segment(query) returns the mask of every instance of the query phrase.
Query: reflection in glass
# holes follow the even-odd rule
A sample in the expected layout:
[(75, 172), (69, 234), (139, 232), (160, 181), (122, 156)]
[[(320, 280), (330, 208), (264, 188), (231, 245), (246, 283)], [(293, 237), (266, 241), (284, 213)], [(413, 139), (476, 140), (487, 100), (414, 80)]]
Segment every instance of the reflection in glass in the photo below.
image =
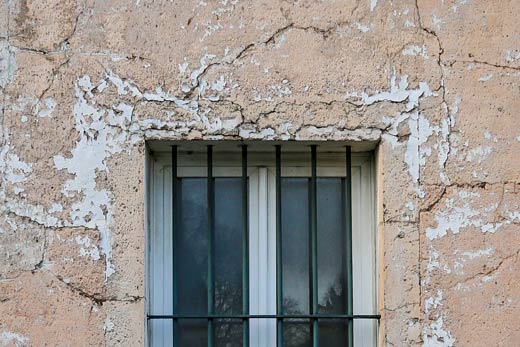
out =
[[(177, 314), (207, 314), (207, 269), (208, 251), (207, 232), (208, 228), (207, 211), (207, 183), (205, 178), (183, 178), (180, 182), (178, 189), (178, 198), (176, 218), (175, 253), (177, 296)], [(178, 346), (207, 346), (207, 320), (179, 320), (177, 332)]]
[[(317, 213), (318, 235), (318, 313), (323, 314), (346, 314), (347, 295), (345, 286), (346, 282), (345, 273), (345, 249), (344, 208), (342, 178), (317, 178)], [(346, 325), (344, 321), (331, 321), (321, 320), (320, 325), (320, 344), (324, 346), (344, 346), (347, 340)]]
[[(308, 202), (309, 196), (309, 178), (282, 178), (281, 184), (282, 236), (283, 298), (283, 306), (284, 314), (309, 314), (309, 206)], [(310, 327), (307, 320), (300, 321), (288, 320), (284, 322), (284, 346), (293, 347), (310, 346)]]
[[(215, 314), (242, 314), (242, 308), (242, 191), (241, 178), (215, 178), (215, 236), (214, 253), (215, 275)], [(242, 346), (242, 328), (241, 321), (220, 321), (215, 324), (215, 346), (236, 347)]]

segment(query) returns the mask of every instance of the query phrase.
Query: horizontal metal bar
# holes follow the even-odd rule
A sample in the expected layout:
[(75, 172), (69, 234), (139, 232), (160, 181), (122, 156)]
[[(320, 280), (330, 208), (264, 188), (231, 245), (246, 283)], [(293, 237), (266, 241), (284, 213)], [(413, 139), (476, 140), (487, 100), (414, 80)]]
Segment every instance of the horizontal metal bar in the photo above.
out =
[(371, 319), (380, 320), (381, 315), (355, 315), (333, 314), (323, 314), (283, 315), (277, 315), (271, 314), (273, 315), (148, 315), (147, 318), (150, 319), (216, 319), (238, 319), (236, 320), (245, 319), (345, 319), (349, 320), (358, 319)]

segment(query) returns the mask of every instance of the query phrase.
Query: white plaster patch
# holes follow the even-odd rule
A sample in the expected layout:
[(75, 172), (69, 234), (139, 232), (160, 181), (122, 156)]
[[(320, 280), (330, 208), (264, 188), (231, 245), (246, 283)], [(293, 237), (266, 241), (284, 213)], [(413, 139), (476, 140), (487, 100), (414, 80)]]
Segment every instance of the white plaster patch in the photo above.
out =
[(104, 332), (109, 332), (113, 331), (115, 325), (114, 324), (111, 320), (110, 317), (106, 317), (103, 328)]
[(419, 46), (417, 45), (413, 45), (413, 44), (405, 47), (402, 51), (402, 55), (407, 56), (420, 56), (424, 58), (425, 59), (429, 59), (428, 52), (426, 45)]
[(435, 15), (437, 14), (433, 14), (431, 17), (431, 21), (434, 26), (435, 26), (437, 30), (440, 30), (442, 22), (442, 20)]
[(453, 347), (456, 340), (452, 337), (450, 332), (445, 330), (443, 326), (444, 322), (441, 316), (434, 321), (423, 329), (423, 347)]
[(469, 227), (479, 228), (482, 233), (494, 233), (503, 227), (511, 224), (517, 220), (520, 220), (520, 213), (516, 214), (510, 211), (505, 212), (506, 219), (496, 223), (493, 216), (499, 204), (494, 203), (487, 207), (481, 207), (481, 198), (480, 193), (463, 190), (455, 190), (454, 192), (457, 198), (449, 198), (445, 200), (445, 207), (435, 212), (436, 227), (426, 229), (426, 235), (430, 241), (446, 236), (450, 230), (452, 234), (457, 234), (463, 229)]
[(478, 146), (466, 152), (465, 160), (466, 160), (470, 162), (475, 161), (479, 163), (479, 164), (485, 161), (490, 154), (492, 153), (493, 149), (492, 147), (486, 146)]
[(0, 152), (0, 166), (1, 180), (3, 183), (2, 185), (4, 188), (8, 185), (12, 185), (14, 190), (16, 194), (20, 193), (24, 191), (23, 186), (19, 185), (27, 180), (27, 176), (32, 172), (32, 165), (28, 164), (23, 161), (15, 154), (9, 153), (10, 146), (6, 144)]
[(99, 260), (100, 258), (99, 250), (95, 244), (93, 244), (88, 236), (80, 237), (82, 236), (76, 236), (75, 240), (77, 244), (82, 246), (80, 249), (79, 255), (83, 257), (84, 256), (89, 256), (95, 261)]
[(376, 7), (377, 6), (378, 0), (370, 0), (370, 11), (373, 11)]
[(442, 304), (443, 295), (443, 291), (439, 288), (437, 291), (437, 296), (435, 297), (431, 297), (425, 300), (425, 314), (429, 314), (431, 309), (435, 309)]
[(420, 97), (425, 96), (432, 96), (436, 95), (430, 89), (426, 82), (420, 82), (418, 89), (408, 89), (409, 85), (407, 75), (403, 75), (400, 79), (399, 83), (397, 83), (397, 77), (395, 73), (390, 78), (390, 90), (377, 92), (375, 94), (369, 95), (365, 92), (361, 93), (356, 92), (347, 94), (347, 97), (360, 97), (364, 105), (371, 105), (377, 102), (387, 101), (394, 102), (403, 102), (407, 101), (406, 106), (406, 111), (410, 111), (414, 108), (418, 106)]
[(0, 87), (5, 88), (7, 84), (13, 81), (15, 77), (17, 69), (15, 51), (9, 44), (6, 40), (0, 40)]
[(483, 76), (478, 79), (479, 82), (486, 82), (490, 80), (493, 76), (493, 74), (488, 74)]
[(357, 23), (353, 23), (355, 24), (357, 29), (362, 32), (365, 33), (369, 32), (370, 31), (370, 27), (366, 25), (362, 24), (358, 22), (355, 22)]
[(43, 117), (41, 118), (47, 117), (51, 117), (54, 110), (57, 105), (56, 101), (52, 98), (49, 97), (44, 100), (43, 99), (44, 108), (41, 110), (39, 110), (40, 105), (38, 104), (36, 105), (37, 109), (37, 113), (38, 117)]
[(509, 50), (506, 52), (505, 59), (508, 63), (513, 63), (519, 60), (520, 60), (520, 50), (518, 49), (512, 49), (514, 50)]
[(12, 345), (12, 343), (14, 343), (16, 347), (22, 347), (26, 346), (26, 342), (30, 339), (27, 337), (23, 336), (19, 334), (8, 331), (3, 331), (0, 335), (0, 342), (2, 346)]
[[(111, 263), (112, 239), (110, 228), (110, 222), (112, 217), (109, 191), (102, 189), (97, 189), (96, 184), (97, 173), (101, 171), (107, 172), (106, 159), (112, 155), (122, 151), (122, 146), (127, 138), (125, 133), (118, 129), (129, 122), (129, 114), (132, 110), (123, 104), (114, 108), (123, 112), (119, 114), (98, 109), (87, 101), (85, 96), (91, 95), (92, 85), (88, 76), (84, 76), (77, 81), (75, 88), (75, 93), (77, 100), (73, 108), (76, 125), (76, 130), (80, 133), (80, 138), (75, 147), (71, 151), (71, 157), (67, 158), (60, 155), (53, 156), (55, 167), (59, 170), (66, 170), (75, 177), (67, 181), (62, 190), (63, 194), (68, 197), (76, 196), (80, 199), (72, 205), (70, 216), (73, 225), (96, 229), (100, 232), (100, 247), (106, 259), (106, 267), (105, 274), (107, 279), (115, 271)], [(124, 88), (122, 92), (126, 92), (125, 84), (109, 75), (108, 78), (112, 81), (116, 80), (115, 84), (119, 91)]]

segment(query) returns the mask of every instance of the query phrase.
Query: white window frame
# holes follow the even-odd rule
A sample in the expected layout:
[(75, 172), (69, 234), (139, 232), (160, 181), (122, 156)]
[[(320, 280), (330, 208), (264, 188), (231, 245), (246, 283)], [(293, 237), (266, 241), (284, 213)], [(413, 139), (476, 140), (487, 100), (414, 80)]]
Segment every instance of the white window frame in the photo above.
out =
[[(249, 185), (249, 231), (250, 235), (249, 262), (250, 314), (276, 314), (276, 277), (275, 168), (268, 154), (257, 153), (250, 162), (248, 167)], [(353, 289), (353, 314), (377, 314), (378, 276), (375, 185), (374, 158), (372, 153), (352, 153), (352, 161)], [(171, 259), (171, 239), (167, 239), (171, 233), (171, 221), (165, 221), (164, 214), (171, 210), (171, 153), (154, 153), (149, 161), (148, 196), (148, 226), (146, 274), (154, 272), (155, 276), (147, 276), (146, 301), (146, 312), (151, 313), (154, 302), (151, 298), (163, 297), (158, 306), (171, 307), (171, 294), (167, 291), (171, 286), (171, 267), (157, 259)], [(272, 320), (260, 320), (253, 319), (250, 323), (250, 347), (267, 347), (276, 346), (276, 322)], [(378, 321), (360, 319), (354, 321), (354, 346), (359, 347), (376, 347), (378, 338)], [(205, 153), (185, 155), (179, 152), (178, 169), (178, 177), (206, 177)], [(292, 153), (282, 161), (282, 177), (310, 175), (309, 153)], [(318, 177), (332, 176), (337, 177), (345, 176), (345, 165), (340, 153), (328, 153), (319, 161), (317, 171)], [(231, 176), (241, 177), (239, 153), (230, 153), (221, 157), (227, 159), (214, 161), (213, 172), (214, 177)], [(162, 244), (164, 255), (152, 254), (151, 249), (154, 242)], [(160, 345), (171, 345), (171, 334), (166, 333)], [(162, 277), (161, 286), (154, 286), (148, 279)], [(150, 330), (147, 325), (147, 345), (151, 345)], [(165, 332), (171, 325), (171, 321), (165, 319)], [(167, 309), (162, 312), (155, 311), (154, 314), (170, 314)]]

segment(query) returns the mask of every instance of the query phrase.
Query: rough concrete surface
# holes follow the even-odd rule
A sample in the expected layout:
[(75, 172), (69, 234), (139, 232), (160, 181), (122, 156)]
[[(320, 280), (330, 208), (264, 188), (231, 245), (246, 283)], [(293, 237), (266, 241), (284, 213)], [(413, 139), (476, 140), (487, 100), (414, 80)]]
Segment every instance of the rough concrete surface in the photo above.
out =
[(381, 273), (380, 278), (380, 346), (469, 347), (520, 346), (520, 117), (520, 1), (469, 0), (332, 0), (252, 1), (50, 0), (44, 1), (6, 0), (0, 1), (0, 287), (0, 346), (144, 346), (144, 262), (145, 141), (153, 139), (379, 140)]

